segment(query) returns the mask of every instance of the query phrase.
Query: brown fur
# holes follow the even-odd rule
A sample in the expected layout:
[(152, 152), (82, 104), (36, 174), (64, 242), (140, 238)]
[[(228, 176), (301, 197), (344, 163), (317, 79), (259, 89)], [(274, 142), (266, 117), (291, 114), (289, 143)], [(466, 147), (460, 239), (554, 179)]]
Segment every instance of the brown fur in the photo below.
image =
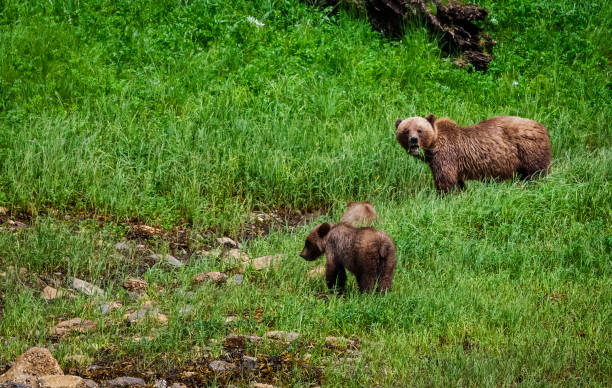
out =
[(342, 222), (333, 226), (328, 223), (324, 223), (313, 229), (307, 237), (305, 245), (300, 255), (304, 259), (310, 261), (314, 260), (325, 253), (326, 257), (326, 280), (329, 290), (337, 289), (341, 293), (347, 280), (345, 269), (353, 273), (356, 277), (360, 292), (371, 292), (376, 286), (376, 291), (384, 293), (390, 290), (396, 261), (396, 248), (390, 237), (383, 233), (370, 227), (357, 228)]
[[(432, 171), (436, 188), (440, 192), (447, 192), (455, 188), (464, 189), (464, 180), (477, 179), (509, 179), (515, 174), (524, 179), (529, 179), (537, 175), (548, 173), (551, 157), (551, 148), (548, 130), (538, 122), (528, 119), (510, 116), (498, 116), (470, 126), (462, 127), (446, 117), (436, 120), (435, 114), (426, 117), (414, 117), (396, 121), (396, 139), (408, 153), (427, 162)], [(420, 155), (420, 148), (424, 151), (424, 157)], [(417, 143), (410, 141), (416, 138)]]
[(356, 227), (364, 225), (371, 225), (376, 218), (378, 217), (375, 208), (370, 202), (366, 201), (364, 202), (347, 202), (347, 209), (343, 215), (340, 222), (343, 222)]

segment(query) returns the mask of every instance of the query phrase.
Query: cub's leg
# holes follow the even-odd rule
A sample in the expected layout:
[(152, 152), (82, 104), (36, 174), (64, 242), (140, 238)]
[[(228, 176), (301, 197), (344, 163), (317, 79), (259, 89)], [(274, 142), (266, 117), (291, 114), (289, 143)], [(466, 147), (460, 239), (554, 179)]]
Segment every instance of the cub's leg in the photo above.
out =
[(330, 291), (335, 291), (339, 293), (343, 292), (346, 282), (347, 277), (345, 270), (343, 266), (337, 264), (328, 258), (326, 265), (326, 282), (328, 287)]

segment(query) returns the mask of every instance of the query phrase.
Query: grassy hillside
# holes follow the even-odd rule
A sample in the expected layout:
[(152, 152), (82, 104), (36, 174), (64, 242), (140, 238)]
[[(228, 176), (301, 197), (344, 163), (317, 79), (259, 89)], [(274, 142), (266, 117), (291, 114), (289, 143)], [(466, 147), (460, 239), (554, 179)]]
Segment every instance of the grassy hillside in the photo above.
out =
[[(90, 360), (134, 358), (151, 367), (163, 354), (176, 365), (197, 358), (197, 348), (210, 347), (213, 355), (223, 355), (220, 340), (230, 332), (262, 334), (271, 329), (299, 331), (305, 340), (282, 350), (269, 343), (251, 351), (269, 355), (285, 352), (308, 362), (320, 375), (304, 367), (276, 377), (275, 384), (358, 386), (396, 386), (408, 381), (418, 385), (608, 385), (612, 374), (612, 182), (611, 75), (612, 5), (605, 1), (477, 1), (491, 11), (487, 29), (498, 43), (488, 73), (456, 69), (423, 26), (412, 26), (401, 41), (388, 40), (371, 30), (365, 19), (342, 12), (332, 17), (297, 1), (106, 1), (0, 1), (0, 206), (8, 209), (0, 220), (21, 219), (28, 227), (0, 234), (0, 309), (0, 365), (9, 362), (29, 346), (53, 344), (54, 354), (66, 368), (68, 354), (85, 354)], [(429, 167), (406, 155), (393, 137), (396, 118), (430, 113), (468, 124), (499, 114), (518, 115), (541, 121), (550, 131), (553, 149), (552, 174), (536, 182), (467, 183), (467, 191), (442, 197), (435, 193)], [(380, 212), (378, 227), (393, 237), (399, 252), (393, 291), (385, 297), (360, 296), (351, 277), (346, 297), (320, 298), (326, 291), (323, 280), (306, 276), (312, 265), (297, 257), (308, 229), (320, 222), (338, 220), (348, 200), (370, 200)], [(267, 272), (248, 270), (242, 287), (192, 287), (190, 277), (201, 271), (236, 270), (213, 256), (194, 253), (212, 243), (211, 235), (243, 236), (253, 210), (310, 211), (323, 208), (325, 214), (296, 229), (277, 228), (266, 236), (244, 242), (250, 258), (279, 252), (288, 253), (281, 267)], [(107, 300), (122, 299), (125, 310), (101, 317), (88, 297), (45, 302), (38, 295), (43, 286), (74, 275), (104, 287)], [(117, 322), (132, 302), (120, 285), (132, 274), (149, 281), (148, 295), (170, 319), (167, 327), (124, 325)], [(157, 226), (189, 228), (189, 247), (182, 251), (165, 238), (146, 240), (144, 251), (115, 252), (112, 245), (129, 234), (128, 220)], [(76, 315), (99, 323), (95, 335), (53, 342), (48, 333), (52, 323)], [(356, 336), (363, 342), (352, 363), (321, 345), (326, 335)], [(176, 271), (144, 260), (149, 253), (169, 251), (190, 264)], [(249, 309), (251, 317), (226, 325), (223, 317)], [(178, 313), (187, 303), (197, 307), (187, 319)], [(155, 340), (136, 343), (125, 338), (152, 334)], [(26, 274), (9, 270), (9, 266), (27, 268)]]

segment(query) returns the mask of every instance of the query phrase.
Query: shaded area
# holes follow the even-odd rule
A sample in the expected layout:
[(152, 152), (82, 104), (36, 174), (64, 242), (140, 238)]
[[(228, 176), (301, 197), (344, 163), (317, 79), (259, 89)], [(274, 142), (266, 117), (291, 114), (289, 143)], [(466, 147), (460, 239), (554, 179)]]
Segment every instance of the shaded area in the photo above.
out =
[(399, 38), (404, 36), (407, 23), (411, 19), (416, 18), (424, 22), (432, 34), (440, 36), (443, 50), (448, 53), (453, 54), (457, 52), (461, 52), (461, 57), (453, 62), (458, 66), (463, 67), (470, 64), (477, 70), (487, 70), (492, 59), (491, 50), (496, 43), (484, 30), (481, 26), (488, 16), (488, 12), (485, 8), (472, 4), (467, 4), (454, 0), (450, 0), (444, 3), (438, 0), (359, 0), (353, 1), (333, 0), (315, 1), (309, 2), (321, 6), (333, 7), (330, 12), (335, 12), (340, 4), (356, 7), (367, 14), (368, 19), (374, 28), (392, 37)]
[[(192, 361), (177, 366), (170, 356), (161, 359), (154, 365), (143, 365), (139, 358), (115, 359), (109, 354), (105, 356), (102, 349), (102, 356), (99, 361), (87, 367), (75, 366), (69, 367), (67, 373), (100, 382), (124, 376), (139, 377), (145, 380), (149, 384), (153, 384), (156, 379), (165, 379), (169, 385), (176, 383), (181, 383), (191, 387), (209, 386), (213, 383), (220, 384), (239, 383), (248, 385), (248, 381), (272, 384), (286, 383), (291, 381), (304, 385), (319, 385), (323, 382), (324, 376), (322, 369), (309, 365), (308, 361), (292, 353), (288, 352), (270, 356), (264, 355), (258, 356), (256, 369), (250, 370), (240, 367), (244, 353), (242, 350), (237, 350), (215, 359), (207, 355)], [(212, 370), (209, 364), (214, 361), (223, 361), (235, 365), (234, 369), (221, 372)]]

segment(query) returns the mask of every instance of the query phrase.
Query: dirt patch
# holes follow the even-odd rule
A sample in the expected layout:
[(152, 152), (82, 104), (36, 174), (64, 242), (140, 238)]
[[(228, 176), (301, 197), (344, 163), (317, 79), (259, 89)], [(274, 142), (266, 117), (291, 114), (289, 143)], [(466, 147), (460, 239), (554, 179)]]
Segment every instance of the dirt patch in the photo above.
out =
[[(248, 371), (240, 367), (244, 354), (243, 350), (237, 350), (215, 359), (208, 356), (180, 365), (176, 365), (172, 357), (166, 357), (160, 360), (156, 361), (155, 365), (144, 365), (141, 359), (137, 358), (118, 360), (101, 360), (85, 368), (77, 366), (69, 367), (68, 373), (99, 382), (123, 376), (141, 377), (150, 385), (157, 379), (163, 379), (167, 381), (169, 386), (174, 383), (182, 383), (189, 387), (209, 386), (214, 383), (221, 386), (228, 384), (248, 385), (252, 381), (277, 385), (293, 381), (301, 385), (320, 385), (324, 378), (322, 370), (309, 364), (307, 360), (289, 352), (271, 356), (260, 355), (257, 359), (257, 366), (255, 370)], [(222, 361), (236, 365), (233, 369), (223, 372), (214, 372), (209, 365), (214, 361)]]

